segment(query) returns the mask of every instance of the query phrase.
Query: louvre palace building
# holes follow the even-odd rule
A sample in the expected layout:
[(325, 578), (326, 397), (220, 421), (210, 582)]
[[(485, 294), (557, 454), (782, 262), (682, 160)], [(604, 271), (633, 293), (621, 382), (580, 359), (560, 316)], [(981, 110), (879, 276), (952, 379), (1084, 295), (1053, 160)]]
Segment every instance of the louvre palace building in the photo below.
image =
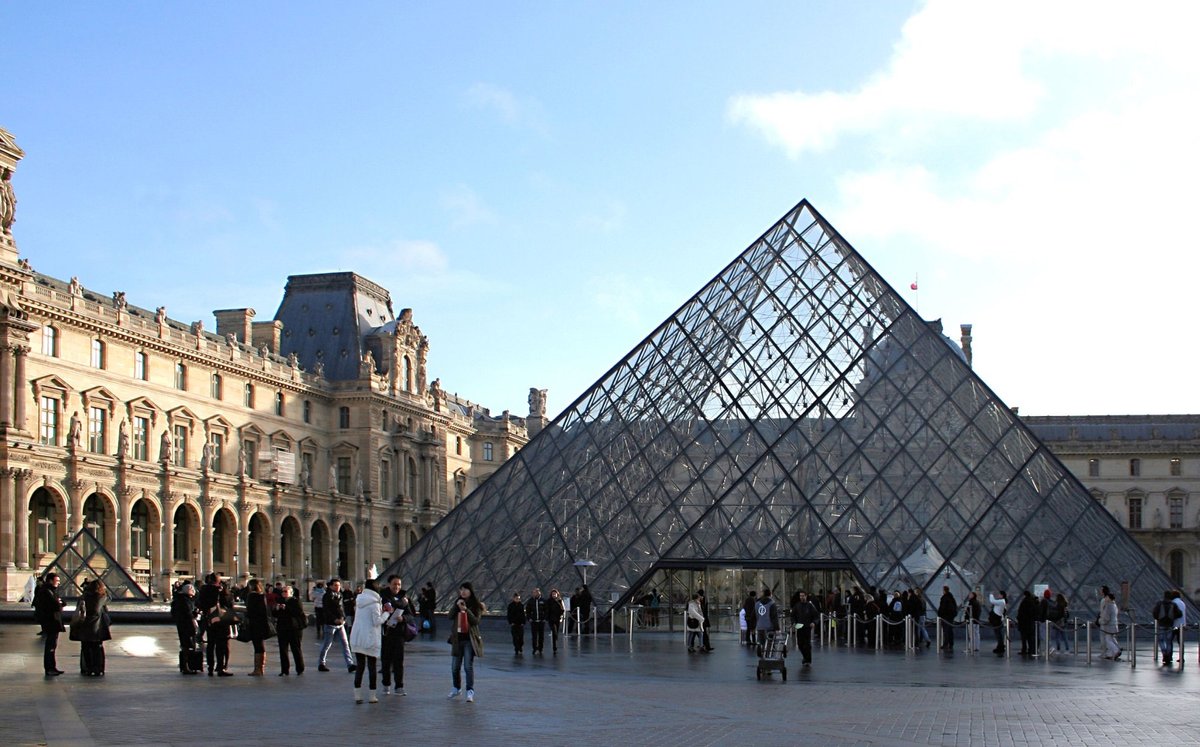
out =
[(10, 133), (0, 129), (0, 172), (3, 176), (0, 247), (0, 582), (5, 601), (17, 601), (31, 575), (44, 569), (79, 531), (85, 528), (138, 585), (158, 595), (175, 579), (215, 570), (232, 577), (284, 578), (298, 584), (335, 575), (361, 581), (372, 564), (387, 566), (521, 446), (544, 416), (544, 391), (531, 391), (531, 418), (491, 414), (486, 408), (447, 391), (429, 372), (430, 341), (422, 334), (410, 308), (395, 312), (388, 290), (352, 272), (290, 276), (275, 318), (260, 321), (250, 308), (216, 310), (215, 329), (170, 318), (163, 298), (142, 307), (119, 291), (101, 292), (74, 278), (65, 281), (35, 272), (37, 251), (22, 259), (11, 231), (15, 209), (12, 177), (22, 153)]
[(395, 310), (388, 290), (353, 272), (290, 276), (273, 319), (259, 321), (253, 308), (216, 309), (214, 329), (168, 316), (169, 299), (140, 299), (35, 272), (39, 247), (16, 247), (14, 177), (22, 153), (10, 133), (0, 129), (0, 585), (6, 602), (18, 600), (28, 580), (85, 533), (143, 592), (162, 594), (172, 581), (208, 572), (289, 580), (300, 586), (334, 575), (361, 581), (372, 564), (449, 585), (468, 570), (491, 605), (538, 582), (573, 589), (581, 562), (596, 567), (590, 580), (598, 600), (633, 599), (639, 586), (701, 583), (732, 598), (776, 572), (785, 585), (856, 582), (936, 585), (1021, 584), (1043, 580), (1081, 593), (1097, 579), (1143, 578), (1141, 599), (1167, 581), (1190, 593), (1200, 586), (1200, 459), (1200, 415), (1016, 417), (972, 372), (972, 331), (965, 324), (957, 344), (914, 313), (810, 206), (798, 206), (551, 423), (543, 390), (530, 389), (528, 415), (499, 414), (454, 393), (429, 374), (430, 345), (408, 309)]

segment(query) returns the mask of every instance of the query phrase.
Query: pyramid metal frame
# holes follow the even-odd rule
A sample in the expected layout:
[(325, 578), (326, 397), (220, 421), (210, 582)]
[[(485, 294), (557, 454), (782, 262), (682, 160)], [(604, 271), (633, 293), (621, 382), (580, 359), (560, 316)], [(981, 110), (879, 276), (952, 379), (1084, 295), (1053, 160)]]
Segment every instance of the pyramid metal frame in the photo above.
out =
[(1068, 595), (1076, 612), (1095, 611), (1098, 586), (1131, 582), (1131, 608), (1147, 611), (1172, 582), (1157, 564), (971, 369), (959, 348), (913, 310), (807, 201), (800, 202), (666, 320), (384, 572), (447, 589), (468, 578), (490, 608), (501, 609), (509, 594), (536, 586), (572, 588), (583, 580), (575, 560), (591, 559), (590, 585), (602, 611), (626, 602), (659, 566), (850, 567), (868, 585), (974, 588), (1015, 592), (1043, 583)]
[(99, 578), (107, 588), (109, 597), (114, 600), (138, 602), (150, 602), (150, 597), (116, 560), (88, 529), (84, 526), (66, 544), (63, 549), (47, 566), (42, 575), (52, 572), (58, 573), (60, 577), (59, 596), (64, 599), (76, 599), (82, 596), (82, 582)]

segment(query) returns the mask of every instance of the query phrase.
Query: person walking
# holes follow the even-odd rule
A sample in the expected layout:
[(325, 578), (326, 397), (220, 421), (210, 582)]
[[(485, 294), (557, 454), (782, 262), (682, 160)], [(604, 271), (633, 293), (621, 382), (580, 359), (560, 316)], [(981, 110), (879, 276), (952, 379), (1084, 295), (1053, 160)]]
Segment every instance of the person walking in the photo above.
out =
[[(81, 642), (80, 661), (82, 676), (104, 677), (106, 668), (104, 642), (111, 639), (110, 620), (107, 609), (108, 601), (107, 589), (103, 581), (98, 579), (83, 583), (82, 607), (83, 616), (74, 635)], [(76, 622), (72, 620), (73, 632)]]
[(593, 604), (593, 599), (588, 587), (585, 583), (580, 588), (578, 593), (572, 597), (571, 602), (576, 618), (576, 634), (582, 635), (590, 631), (590, 626)]
[(1105, 590), (1101, 594), (1101, 601), (1098, 625), (1105, 648), (1104, 659), (1119, 661), (1123, 650), (1119, 645), (1116, 637), (1119, 631), (1119, 612), (1115, 597), (1105, 586)]
[[(216, 596), (210, 612), (206, 613), (207, 621), (207, 651), (211, 654), (208, 660), (208, 675), (226, 677), (234, 676), (228, 670), (230, 638), (234, 635), (233, 627), (237, 618), (234, 612), (234, 598), (226, 581), (222, 581), (216, 587)], [(220, 579), (216, 574), (210, 574), (210, 578)]]
[(519, 593), (514, 593), (506, 611), (506, 618), (509, 625), (515, 656), (523, 656), (524, 628), (526, 618), (525, 609)]
[(531, 648), (533, 654), (542, 654), (544, 647), (545, 625), (548, 611), (547, 602), (542, 596), (541, 588), (536, 587), (532, 590), (530, 599), (526, 602), (525, 609), (526, 619), (529, 625), (531, 637)]
[(914, 588), (909, 593), (906, 603), (906, 613), (912, 617), (917, 637), (915, 644), (918, 648), (922, 642), (926, 648), (930, 648), (932, 644), (926, 625), (927, 611), (927, 604), (923, 591), (919, 588)]
[(355, 673), (355, 665), (347, 638), (346, 631), (346, 619), (340, 579), (334, 577), (328, 583), (323, 600), (325, 631), (323, 642), (320, 650), (318, 671), (325, 672), (330, 671), (326, 664), (327, 655), (335, 640), (340, 645), (348, 672)]
[(1170, 666), (1173, 662), (1174, 624), (1178, 610), (1174, 603), (1172, 590), (1164, 590), (1162, 599), (1156, 603), (1152, 611), (1152, 617), (1156, 620), (1157, 628), (1158, 645), (1161, 655), (1162, 666)]
[(755, 603), (755, 618), (756, 642), (760, 650), (765, 643), (767, 632), (779, 631), (778, 611), (770, 589), (765, 587)]
[(753, 646), (757, 644), (756, 605), (757, 607), (757, 592), (751, 590), (748, 595), (743, 604), (742, 609), (745, 615), (747, 631), (744, 643), (748, 646)]
[(280, 653), (280, 672), (278, 676), (288, 676), (290, 672), (289, 650), (294, 661), (297, 676), (302, 675), (305, 667), (302, 651), (302, 639), (303, 631), (307, 626), (307, 619), (299, 600), (293, 594), (293, 589), (285, 584), (281, 589), (272, 611), (274, 617)]
[(1006, 651), (1005, 637), (1007, 630), (1007, 602), (1006, 591), (998, 590), (993, 594), (989, 595), (989, 602), (990, 608), (988, 620), (988, 624), (993, 628), (996, 641), (996, 646), (993, 651), (997, 656), (1003, 656)]
[(393, 694), (402, 696), (406, 695), (404, 687), (404, 660), (406, 643), (409, 639), (407, 629), (410, 624), (416, 626), (416, 615), (413, 604), (404, 590), (402, 579), (394, 574), (388, 577), (388, 585), (380, 591), (384, 604), (392, 606), (382, 627), (381, 660), (383, 695)]
[(797, 591), (797, 597), (791, 608), (791, 615), (796, 634), (796, 644), (802, 656), (802, 663), (803, 667), (810, 667), (812, 660), (812, 640), (813, 632), (819, 620), (819, 613), (815, 606), (809, 599), (805, 591)]
[(175, 625), (179, 642), (179, 668), (181, 673), (189, 675), (201, 673), (199, 669), (193, 669), (190, 659), (192, 652), (196, 650), (198, 629), (194, 599), (196, 593), (193, 584), (184, 582), (172, 596), (171, 611), (172, 619)]
[(436, 633), (436, 613), (437, 593), (432, 581), (427, 581), (418, 596), (418, 606), (420, 615), (422, 619), (422, 633), (428, 633), (431, 640), (435, 639)]
[(698, 650), (702, 650), (703, 633), (702, 628), (705, 619), (701, 609), (700, 593), (693, 593), (686, 608), (687, 646), (688, 653), (692, 653)]
[(393, 611), (391, 603), (384, 605), (378, 592), (375, 579), (368, 579), (365, 583), (363, 589), (357, 593), (355, 601), (356, 608), (354, 618), (356, 623), (351, 629), (349, 645), (355, 656), (354, 679), (354, 690), (355, 702), (361, 704), (363, 700), (362, 688), (364, 669), (367, 669), (369, 690), (368, 703), (377, 703), (377, 662), (382, 652), (382, 632), (381, 627)]
[(315, 621), (316, 635), (316, 639), (318, 646), (322, 645), (324, 638), (324, 622), (323, 599), (326, 592), (324, 581), (318, 581), (310, 593), (314, 609), (313, 616)]
[(565, 614), (565, 610), (560, 591), (556, 588), (552, 588), (550, 592), (550, 596), (547, 602), (547, 620), (551, 635), (552, 641), (552, 654), (557, 654), (562, 621)]
[(43, 638), (43, 666), (45, 675), (52, 677), (65, 673), (57, 667), (56, 652), (60, 633), (65, 630), (62, 619), (63, 600), (58, 596), (59, 574), (52, 572), (46, 574), (34, 591), (33, 606), (35, 613), (35, 621), (40, 625)]
[(1183, 656), (1182, 649), (1182, 638), (1186, 625), (1186, 607), (1184, 603), (1182, 593), (1179, 589), (1175, 589), (1172, 593), (1173, 601), (1177, 608), (1179, 613), (1174, 622), (1174, 642), (1178, 642), (1181, 647), (1181, 655), (1180, 659), (1181, 665)]
[(941, 649), (947, 651), (954, 651), (954, 622), (958, 613), (958, 604), (951, 593), (949, 585), (944, 585), (937, 610), (937, 614), (943, 630)]
[(255, 578), (248, 581), (245, 603), (246, 613), (244, 623), (249, 640), (253, 647), (254, 666), (248, 676), (264, 676), (266, 664), (265, 640), (275, 635), (271, 628), (272, 616), (268, 609), (262, 580)]
[(209, 630), (211, 621), (216, 615), (222, 592), (222, 588), (220, 574), (214, 572), (206, 575), (204, 579), (204, 583), (198, 590), (195, 599), (195, 606), (199, 613), (197, 645), (204, 643), (207, 668), (209, 676), (213, 676), (216, 666), (216, 647), (212, 636)]
[(480, 619), (485, 612), (484, 604), (475, 596), (472, 584), (465, 580), (460, 586), (455, 604), (448, 614), (451, 626), (449, 642), (451, 646), (452, 662), (452, 680), (453, 686), (448, 697), (454, 699), (462, 692), (462, 670), (466, 671), (466, 702), (473, 703), (475, 698), (474, 683), (474, 658), (483, 656), (483, 640), (479, 628)]

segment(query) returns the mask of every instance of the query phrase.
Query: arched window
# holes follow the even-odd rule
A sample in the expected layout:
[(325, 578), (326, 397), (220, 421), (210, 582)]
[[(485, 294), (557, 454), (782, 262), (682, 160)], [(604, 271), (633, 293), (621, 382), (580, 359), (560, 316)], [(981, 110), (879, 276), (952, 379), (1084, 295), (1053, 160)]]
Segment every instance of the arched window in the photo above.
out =
[(58, 340), (57, 329), (50, 325), (46, 325), (43, 329), (42, 336), (42, 353), (47, 356), (54, 357), (58, 357)]
[(106, 509), (102, 498), (93, 493), (86, 501), (83, 509), (84, 525), (95, 537), (101, 545), (106, 545), (105, 528), (107, 520)]
[(211, 379), (211, 397), (218, 400), (222, 399), (223, 391), (223, 381), (221, 375), (217, 373), (213, 373)]
[(105, 346), (104, 342), (98, 339), (93, 339), (91, 345), (91, 367), (98, 369), (106, 369), (105, 350)]
[(408, 496), (411, 501), (416, 501), (418, 480), (416, 461), (410, 457), (408, 460)]
[(57, 509), (50, 493), (44, 489), (39, 489), (35, 494), (32, 507), (34, 550), (36, 554), (50, 554), (58, 551)]
[(149, 534), (149, 512), (145, 500), (139, 500), (133, 507), (131, 511), (131, 542), (131, 556), (136, 557), (143, 557), (147, 555), (149, 548), (148, 544)]
[(185, 364), (181, 362), (177, 362), (175, 366), (174, 379), (174, 385), (176, 389), (182, 390), (186, 390), (187, 384), (187, 370)]

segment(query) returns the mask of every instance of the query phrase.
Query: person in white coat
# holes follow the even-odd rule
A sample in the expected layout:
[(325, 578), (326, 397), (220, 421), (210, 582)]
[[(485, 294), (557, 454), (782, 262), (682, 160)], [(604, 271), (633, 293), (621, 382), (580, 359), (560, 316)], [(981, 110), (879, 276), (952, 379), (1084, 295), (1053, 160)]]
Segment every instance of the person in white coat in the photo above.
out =
[(1102, 592), (1101, 597), (1100, 615), (1098, 623), (1105, 648), (1104, 659), (1119, 660), (1122, 652), (1121, 648), (1117, 642), (1117, 636), (1119, 629), (1118, 617), (1119, 613), (1115, 597), (1111, 592)]
[(369, 675), (369, 703), (378, 703), (376, 691), (377, 677), (377, 663), (382, 647), (382, 625), (392, 611), (391, 604), (384, 605), (378, 592), (375, 579), (370, 579), (365, 583), (363, 591), (356, 598), (355, 623), (351, 631), (349, 644), (356, 660), (354, 690), (356, 703), (363, 703), (362, 682), (365, 667)]

